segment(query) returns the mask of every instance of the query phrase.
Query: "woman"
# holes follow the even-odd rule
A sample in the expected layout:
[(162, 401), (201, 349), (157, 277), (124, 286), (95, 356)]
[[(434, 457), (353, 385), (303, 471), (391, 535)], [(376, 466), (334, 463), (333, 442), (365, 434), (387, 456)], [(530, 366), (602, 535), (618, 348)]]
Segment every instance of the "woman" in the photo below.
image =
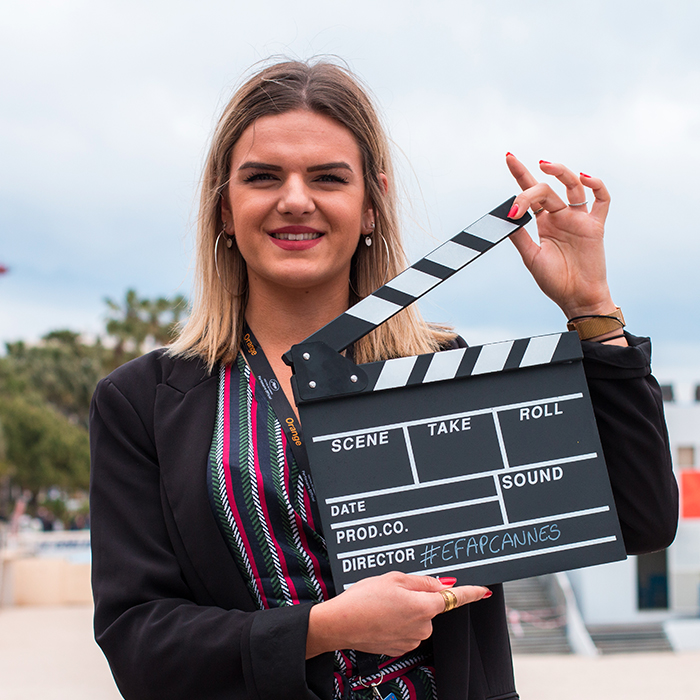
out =
[[(197, 295), (188, 324), (169, 351), (156, 351), (116, 370), (96, 389), (92, 418), (92, 531), (96, 634), (125, 698), (385, 698), (516, 698), (501, 587), (453, 586), (454, 581), (394, 573), (367, 579), (335, 596), (322, 534), (298, 462), (304, 458), (282, 427), (294, 408), (282, 354), (404, 268), (388, 145), (368, 96), (351, 75), (334, 65), (290, 62), (270, 66), (253, 77), (236, 93), (219, 122), (205, 168), (198, 231)], [(522, 190), (509, 216), (518, 219), (530, 206), (537, 215), (539, 246), (521, 229), (512, 239), (539, 285), (562, 309), (585, 339), (586, 369), (628, 552), (648, 551), (666, 546), (674, 536), (677, 502), (658, 387), (649, 373), (649, 341), (621, 333), (623, 322), (607, 288), (602, 238), (609, 198), (602, 181), (544, 161), (540, 168), (565, 184), (569, 205), (508, 153), (507, 164)], [(446, 330), (427, 326), (411, 307), (354, 345), (354, 361), (363, 362), (454, 347), (460, 341)], [(267, 361), (287, 401), (248, 366)], [(596, 197), (589, 213), (584, 203), (586, 188)]]

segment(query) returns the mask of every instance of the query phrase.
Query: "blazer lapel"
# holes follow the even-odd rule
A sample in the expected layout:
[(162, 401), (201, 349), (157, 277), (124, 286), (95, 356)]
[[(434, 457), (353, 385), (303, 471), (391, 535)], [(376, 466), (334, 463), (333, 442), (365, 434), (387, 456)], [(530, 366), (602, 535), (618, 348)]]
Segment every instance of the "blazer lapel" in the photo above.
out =
[(256, 608), (214, 518), (208, 496), (206, 471), (215, 423), (217, 382), (217, 375), (207, 375), (201, 363), (175, 360), (171, 374), (157, 387), (155, 423), (155, 437), (161, 468), (161, 479), (181, 540), (194, 569), (215, 602), (222, 607), (252, 611)]

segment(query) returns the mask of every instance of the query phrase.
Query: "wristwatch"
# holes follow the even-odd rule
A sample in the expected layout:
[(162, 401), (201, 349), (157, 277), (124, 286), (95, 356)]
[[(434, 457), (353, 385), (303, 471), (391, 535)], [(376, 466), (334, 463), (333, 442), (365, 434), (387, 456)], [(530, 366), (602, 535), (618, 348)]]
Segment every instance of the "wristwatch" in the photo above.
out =
[(619, 307), (616, 307), (615, 311), (606, 315), (584, 316), (576, 317), (569, 320), (567, 324), (567, 329), (578, 333), (580, 340), (586, 340), (600, 336), (621, 329), (626, 325), (624, 317)]

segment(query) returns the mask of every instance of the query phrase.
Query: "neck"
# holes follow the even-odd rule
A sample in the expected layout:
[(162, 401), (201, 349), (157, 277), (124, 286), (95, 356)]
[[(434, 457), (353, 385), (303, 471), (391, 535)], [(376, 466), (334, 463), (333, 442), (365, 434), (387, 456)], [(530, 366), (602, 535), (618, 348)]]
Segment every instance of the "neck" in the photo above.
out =
[(269, 356), (268, 350), (280, 354), (303, 340), (348, 309), (348, 284), (336, 284), (330, 289), (291, 289), (251, 288), (246, 311), (246, 319), (258, 341)]

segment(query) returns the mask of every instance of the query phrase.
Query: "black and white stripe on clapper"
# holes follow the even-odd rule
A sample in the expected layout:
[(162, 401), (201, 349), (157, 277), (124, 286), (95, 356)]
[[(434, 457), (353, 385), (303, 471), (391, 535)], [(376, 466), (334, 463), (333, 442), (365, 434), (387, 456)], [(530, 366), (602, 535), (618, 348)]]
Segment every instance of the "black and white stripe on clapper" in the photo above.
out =
[(367, 378), (367, 382), (361, 393), (384, 390), (524, 368), (577, 360), (583, 356), (576, 332), (567, 332), (532, 337), (444, 351), (432, 354), (399, 358), (365, 364), (361, 366)]
[(322, 341), (338, 353), (402, 310), (502, 241), (532, 219), (528, 212), (516, 221), (506, 217), (516, 197), (512, 197), (447, 241), (306, 339), (303, 343)]
[(415, 356), (397, 358), (358, 365), (320, 342), (303, 343), (292, 348), (295, 372), (292, 381), (298, 405), (335, 397), (363, 394), (424, 384), (430, 384), (469, 377), (562, 363), (569, 363), (582, 359), (582, 349), (576, 332), (564, 332), (442, 351)]

